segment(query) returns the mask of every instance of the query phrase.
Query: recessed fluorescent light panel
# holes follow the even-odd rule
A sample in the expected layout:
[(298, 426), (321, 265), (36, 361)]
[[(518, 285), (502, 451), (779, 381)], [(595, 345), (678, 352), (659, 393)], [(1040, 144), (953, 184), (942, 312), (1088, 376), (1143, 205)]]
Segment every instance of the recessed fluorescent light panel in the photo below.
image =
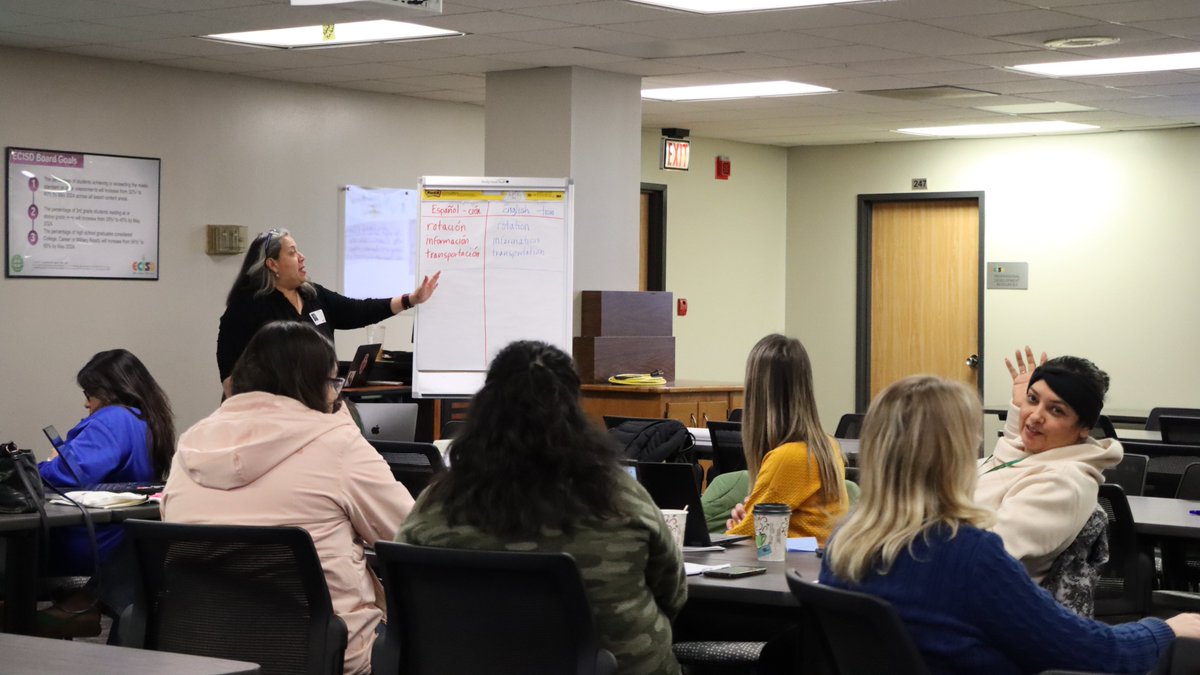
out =
[(835, 4), (850, 4), (868, 0), (630, 0), (635, 3), (704, 14), (720, 14), (796, 8), (800, 7)]
[(1096, 108), (1075, 104), (1059, 102), (1043, 102), (1041, 103), (1015, 104), (988, 106), (974, 106), (978, 110), (1017, 115), (1048, 114), (1055, 114), (1060, 113), (1094, 111)]
[(1056, 77), (1088, 76), (1196, 69), (1200, 68), (1200, 52), (1097, 59), (1089, 59), (1051, 63), (1030, 64), (1014, 66), (1011, 69), (1023, 72)]
[(833, 92), (830, 88), (788, 81), (769, 81), (742, 83), (665, 88), (647, 89), (641, 90), (642, 98), (665, 101), (687, 101), (735, 99), (794, 96), (798, 95)]
[(464, 35), (459, 32), (409, 23), (386, 20), (367, 21), (221, 34), (201, 36), (212, 40), (278, 48), (306, 48), (329, 47), (423, 39)]
[(1002, 136), (1081, 131), (1099, 128), (1093, 125), (1055, 121), (1025, 122), (985, 124), (896, 129), (900, 133), (923, 136), (964, 137)]

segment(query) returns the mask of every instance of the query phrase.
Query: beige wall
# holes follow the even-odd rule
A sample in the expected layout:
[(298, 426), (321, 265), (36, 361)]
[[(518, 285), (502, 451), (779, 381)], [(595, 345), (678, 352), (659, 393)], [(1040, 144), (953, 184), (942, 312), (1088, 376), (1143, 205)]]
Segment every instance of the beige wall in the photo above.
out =
[(910, 178), (927, 177), (929, 191), (983, 191), (985, 195), (985, 254), (988, 261), (1028, 261), (1029, 291), (986, 291), (984, 298), (985, 401), (1007, 401), (1009, 388), (1003, 357), (1024, 343), (1054, 355), (1068, 353), (1089, 357), (1112, 376), (1108, 407), (1145, 410), (1154, 405), (1200, 406), (1200, 364), (1196, 347), (1200, 330), (1200, 278), (1194, 262), (1200, 248), (1199, 191), (1200, 128), (1014, 139), (951, 140), (790, 149), (788, 155), (787, 328), (804, 340), (812, 353), (823, 420), (828, 424), (854, 405), (855, 332), (856, 196), (863, 193), (908, 193)]
[[(675, 318), (676, 372), (678, 379), (742, 382), (747, 352), (761, 336), (784, 329), (786, 240), (787, 151), (781, 148), (704, 138), (692, 138), (690, 172), (659, 170), (660, 135), (656, 129), (642, 131), (642, 181), (667, 185), (667, 238), (666, 289), (689, 301), (688, 316)], [(730, 157), (733, 171), (728, 181), (714, 180), (714, 159), (718, 154)]]
[[(420, 175), (481, 175), (483, 168), (483, 111), (479, 107), (330, 88), (11, 49), (0, 51), (0, 145), (159, 157), (161, 161), (160, 281), (0, 279), (0, 360), (0, 436), (43, 451), (49, 448), (39, 429), (53, 422), (64, 434), (85, 412), (73, 375), (98, 350), (125, 346), (143, 359), (171, 397), (180, 432), (216, 407), (220, 394), (215, 361), (215, 339), (225, 296), (241, 258), (204, 255), (204, 226), (209, 223), (242, 224), (257, 232), (272, 226), (290, 227), (307, 257), (309, 273), (316, 281), (337, 289), (338, 188), (346, 184), (414, 188)], [(389, 320), (388, 347), (403, 348), (411, 334), (411, 321), (403, 315)], [(339, 351), (345, 359), (361, 340), (357, 332), (339, 332)]]

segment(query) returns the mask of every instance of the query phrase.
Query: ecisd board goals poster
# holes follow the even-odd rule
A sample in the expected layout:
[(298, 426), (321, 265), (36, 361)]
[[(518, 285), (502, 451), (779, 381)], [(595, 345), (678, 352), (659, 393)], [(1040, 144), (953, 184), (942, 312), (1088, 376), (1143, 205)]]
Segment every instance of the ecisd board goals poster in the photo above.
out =
[(160, 159), (10, 147), (6, 149), (7, 229), (5, 267), (7, 277), (104, 278), (157, 280), (159, 275), (158, 252), (160, 184)]

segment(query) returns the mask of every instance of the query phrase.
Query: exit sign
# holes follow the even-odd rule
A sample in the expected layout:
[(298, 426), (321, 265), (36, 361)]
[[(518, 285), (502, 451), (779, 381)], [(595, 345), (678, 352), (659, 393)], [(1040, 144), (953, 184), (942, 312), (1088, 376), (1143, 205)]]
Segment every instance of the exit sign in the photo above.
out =
[(686, 171), (688, 170), (690, 154), (690, 142), (685, 140), (680, 140), (665, 138), (663, 140), (662, 164), (661, 169)]

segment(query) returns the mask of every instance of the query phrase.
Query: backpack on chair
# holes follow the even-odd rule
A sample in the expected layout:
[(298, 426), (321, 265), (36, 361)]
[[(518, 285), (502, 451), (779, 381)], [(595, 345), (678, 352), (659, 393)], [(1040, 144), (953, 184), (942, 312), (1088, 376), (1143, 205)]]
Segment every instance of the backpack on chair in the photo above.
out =
[(685, 426), (677, 420), (664, 419), (649, 421), (628, 420), (608, 430), (610, 434), (624, 449), (624, 457), (641, 462), (676, 462), (695, 463), (694, 438)]

